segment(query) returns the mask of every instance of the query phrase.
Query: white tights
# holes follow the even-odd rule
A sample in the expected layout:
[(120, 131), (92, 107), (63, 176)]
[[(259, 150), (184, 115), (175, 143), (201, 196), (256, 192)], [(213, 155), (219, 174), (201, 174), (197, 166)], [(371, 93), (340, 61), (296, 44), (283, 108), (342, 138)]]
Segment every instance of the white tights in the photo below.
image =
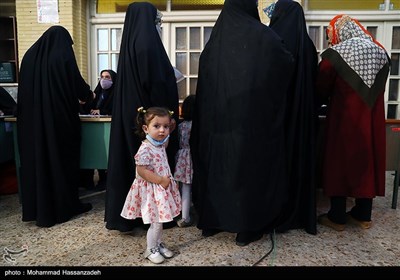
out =
[(191, 197), (191, 184), (186, 184), (182, 183), (182, 217), (185, 221), (189, 222), (190, 220), (190, 215)]
[(149, 228), (147, 232), (147, 249), (151, 249), (157, 247), (161, 243), (163, 226), (162, 223), (151, 223)]

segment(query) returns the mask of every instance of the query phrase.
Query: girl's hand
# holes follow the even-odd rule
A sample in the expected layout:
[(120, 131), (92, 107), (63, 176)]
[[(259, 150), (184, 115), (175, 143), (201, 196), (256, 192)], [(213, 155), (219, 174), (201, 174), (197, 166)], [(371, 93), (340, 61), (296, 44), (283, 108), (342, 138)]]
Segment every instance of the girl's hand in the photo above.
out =
[(171, 182), (169, 177), (165, 176), (161, 176), (160, 175), (161, 179), (159, 184), (165, 189), (167, 189), (169, 186)]

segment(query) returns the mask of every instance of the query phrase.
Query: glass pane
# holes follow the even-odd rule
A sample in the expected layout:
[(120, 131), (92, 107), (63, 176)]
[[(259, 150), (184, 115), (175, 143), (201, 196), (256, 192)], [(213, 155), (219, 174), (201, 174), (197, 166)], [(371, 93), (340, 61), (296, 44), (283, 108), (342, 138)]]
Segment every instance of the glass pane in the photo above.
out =
[(108, 51), (108, 29), (98, 29), (98, 51)]
[(368, 26), (367, 29), (367, 31), (374, 37), (372, 38), (376, 38), (377, 33), (377, 29), (379, 29), (375, 26)]
[(119, 54), (111, 54), (111, 70), (114, 70), (116, 73), (117, 71), (118, 64)]
[[(176, 53), (176, 66), (182, 74), (187, 75), (187, 67), (186, 69), (187, 61), (187, 54), (185, 53)], [(179, 83), (180, 84), (184, 82)]]
[(196, 94), (197, 80), (197, 78), (190, 78), (190, 90), (189, 94)]
[(205, 46), (209, 39), (212, 31), (212, 27), (204, 27), (204, 42), (203, 47)]
[(380, 10), (385, 9), (384, 2), (384, 0), (359, 0), (355, 1), (343, 0), (308, 0), (308, 4), (307, 9), (310, 10), (367, 10)]
[(200, 27), (190, 27), (190, 49), (200, 49)]
[(98, 54), (98, 69), (97, 73), (100, 73), (101, 70), (106, 69), (110, 69), (109, 66), (108, 59), (109, 55), (107, 54)]
[(391, 2), (390, 0), (389, 9), (390, 10), (400, 10), (400, 1), (398, 0), (392, 0)]
[(186, 28), (184, 27), (180, 27), (176, 28), (176, 49), (179, 50), (186, 50), (187, 48), (187, 46), (186, 41), (187, 43), (186, 36)]
[(119, 51), (120, 47), (122, 34), (122, 29), (120, 28), (116, 28), (118, 29), (111, 29), (111, 50), (115, 51)]
[(191, 53), (190, 56), (190, 75), (197, 75), (198, 73), (199, 63), (200, 53)]
[(328, 47), (328, 41), (326, 37), (326, 34), (327, 28), (325, 25), (323, 28), (323, 39), (324, 37), (323, 42), (323, 49), (329, 48)]
[(396, 115), (397, 105), (393, 104), (388, 104), (387, 117), (387, 119), (396, 119)]
[(318, 26), (310, 26), (308, 32), (310, 37), (314, 44), (317, 49), (321, 49), (320, 40), (320, 27)]
[(392, 49), (400, 49), (400, 27), (393, 27), (392, 40)]
[(390, 74), (393, 75), (399, 75), (399, 68), (400, 70), (399, 60), (400, 54), (398, 53), (392, 53), (391, 56), (391, 63)]
[(178, 90), (179, 99), (182, 100), (185, 98), (187, 94), (186, 95), (186, 90), (187, 86), (186, 79), (185, 80), (177, 84)]
[(389, 82), (389, 101), (398, 101), (399, 84), (399, 80), (394, 79), (390, 79)]

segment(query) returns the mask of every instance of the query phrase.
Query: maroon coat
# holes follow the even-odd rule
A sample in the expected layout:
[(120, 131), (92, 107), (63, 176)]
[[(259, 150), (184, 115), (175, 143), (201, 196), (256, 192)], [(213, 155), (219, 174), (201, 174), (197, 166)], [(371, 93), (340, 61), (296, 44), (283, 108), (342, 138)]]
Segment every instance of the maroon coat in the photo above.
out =
[(360, 198), (372, 198), (385, 195), (385, 165), (386, 141), (384, 103), (384, 91), (380, 92), (372, 106), (367, 105), (358, 92), (353, 89), (337, 72), (329, 60), (323, 59), (319, 66), (319, 74), (317, 78), (317, 92), (321, 97), (330, 98), (326, 122), (323, 168), (323, 186), (326, 196), (344, 196)]

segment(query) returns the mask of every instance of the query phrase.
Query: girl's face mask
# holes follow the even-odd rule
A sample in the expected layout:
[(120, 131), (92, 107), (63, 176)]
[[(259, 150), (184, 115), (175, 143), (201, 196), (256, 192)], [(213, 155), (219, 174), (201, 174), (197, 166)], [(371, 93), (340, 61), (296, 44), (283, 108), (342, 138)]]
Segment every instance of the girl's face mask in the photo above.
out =
[(112, 80), (106, 79), (102, 79), (100, 80), (100, 84), (103, 90), (104, 88), (105, 90), (110, 88), (111, 87), (113, 83)]

